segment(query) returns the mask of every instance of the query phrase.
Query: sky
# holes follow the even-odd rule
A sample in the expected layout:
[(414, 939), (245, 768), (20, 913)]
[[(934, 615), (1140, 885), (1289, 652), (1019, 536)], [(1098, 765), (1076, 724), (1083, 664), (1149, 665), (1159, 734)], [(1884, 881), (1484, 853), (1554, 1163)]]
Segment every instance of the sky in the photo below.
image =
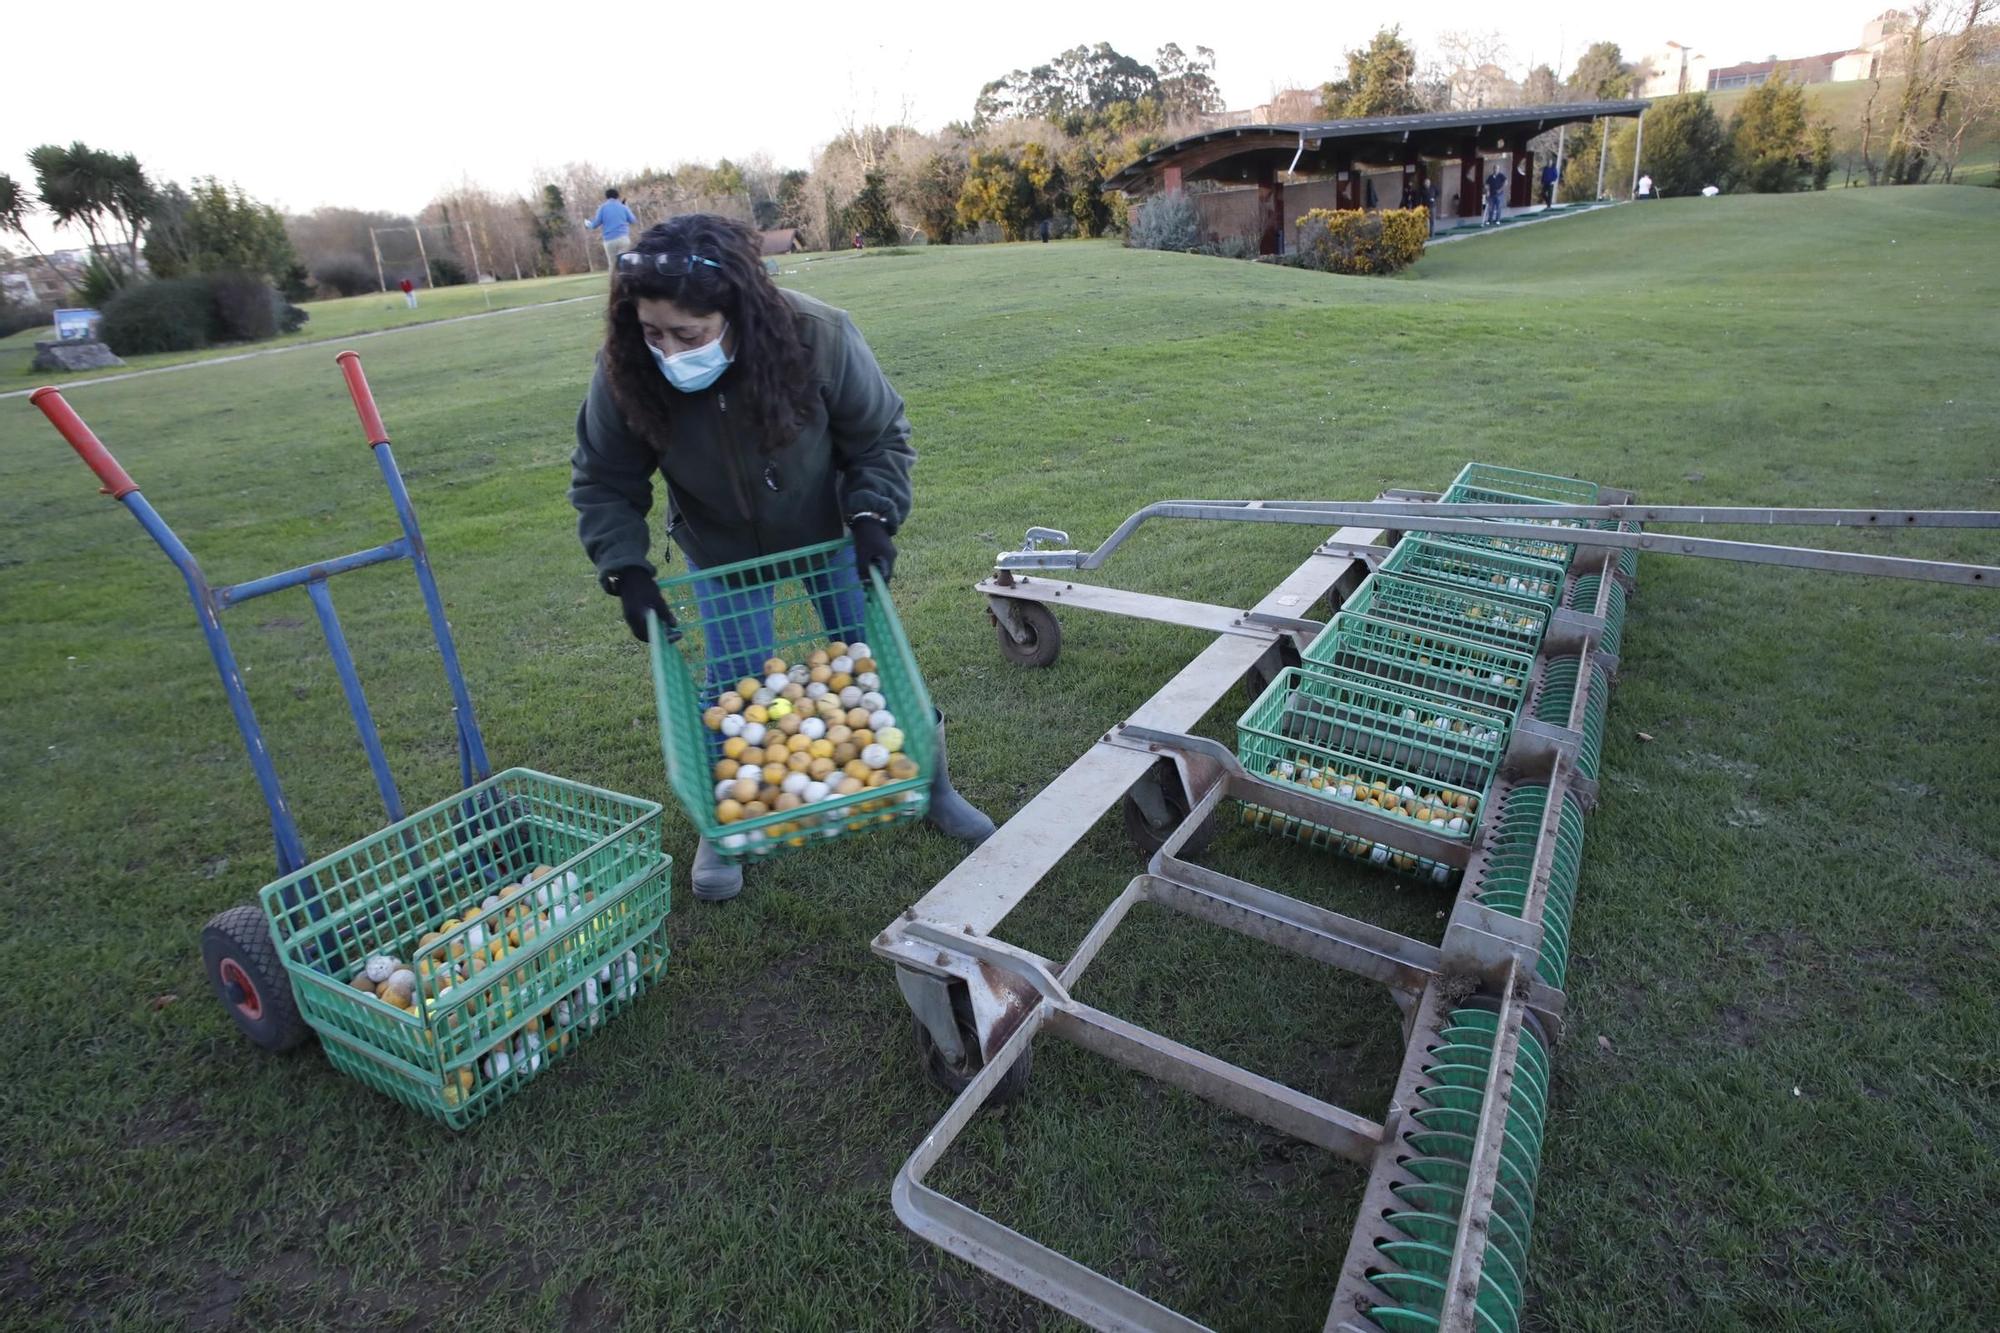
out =
[[(780, 166), (800, 166), (845, 123), (906, 121), (928, 131), (969, 116), (981, 84), (1075, 46), (1103, 41), (1145, 61), (1165, 42), (1216, 50), (1216, 76), (1230, 108), (1254, 106), (1282, 87), (1318, 85), (1344, 69), (1343, 53), (1397, 18), (1422, 55), (1441, 31), (1501, 31), (1512, 73), (1545, 61), (1564, 74), (1591, 41), (1617, 40), (1629, 58), (1676, 39), (1723, 63), (1849, 48), (1887, 0), (1689, 0), (1646, 6), (1605, 6), (1598, 0), (1545, 0), (1509, 5), (1443, 0), (1410, 7), (1321, 4), (1238, 11), (1226, 19), (1214, 2), (916, 5), (891, 20), (835, 3), (583, 5), (356, 0), (334, 6), (187, 0), (177, 5), (98, 0), (87, 27), (62, 40), (63, 59), (14, 61), (0, 131), (0, 171), (31, 182), (24, 155), (34, 144), (82, 140), (97, 148), (136, 153), (155, 182), (213, 174), (288, 212), (332, 204), (410, 213), (463, 179), (502, 191), (526, 191), (538, 170), (586, 160), (614, 173), (765, 152)], [(56, 235), (38, 223), (42, 245)]]

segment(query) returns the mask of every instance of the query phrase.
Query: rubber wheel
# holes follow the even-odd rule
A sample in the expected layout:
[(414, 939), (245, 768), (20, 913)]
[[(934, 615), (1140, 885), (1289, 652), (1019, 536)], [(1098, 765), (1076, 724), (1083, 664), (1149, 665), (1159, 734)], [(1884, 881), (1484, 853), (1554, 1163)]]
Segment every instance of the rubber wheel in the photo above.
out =
[[(1127, 792), (1121, 802), (1124, 827), (1128, 839), (1136, 849), (1148, 857), (1159, 851), (1167, 839), (1191, 813), (1191, 803), (1183, 788), (1178, 772), (1170, 762), (1162, 760), (1142, 782), (1155, 785), (1170, 814), (1169, 822), (1163, 827), (1156, 827), (1132, 792)], [(1194, 830), (1178, 854), (1183, 859), (1199, 855), (1212, 843), (1217, 831), (1217, 820), (1212, 816)]]
[[(915, 1039), (925, 1074), (933, 1084), (954, 1097), (963, 1092), (983, 1066), (977, 1031), (971, 1019), (969, 1000), (960, 986), (953, 986), (953, 1010), (966, 1058), (957, 1064), (947, 1059), (923, 1022), (912, 1013)], [(1030, 1046), (1000, 1080), (984, 1104), (991, 1106), (1017, 1100), (1025, 1094), (1032, 1064), (1032, 1050)]]
[(277, 953), (265, 915), (257, 905), (243, 904), (219, 912), (207, 922), (200, 936), (204, 970), (218, 999), (251, 1043), (275, 1053), (290, 1050), (304, 1041), (311, 1031), (299, 1013), (289, 981)]
[(1020, 600), (1013, 604), (1030, 638), (1024, 643), (1016, 642), (1004, 623), (995, 622), (1001, 655), (1013, 665), (1034, 668), (1044, 668), (1054, 663), (1059, 655), (1061, 635), (1059, 623), (1051, 612), (1039, 602)]

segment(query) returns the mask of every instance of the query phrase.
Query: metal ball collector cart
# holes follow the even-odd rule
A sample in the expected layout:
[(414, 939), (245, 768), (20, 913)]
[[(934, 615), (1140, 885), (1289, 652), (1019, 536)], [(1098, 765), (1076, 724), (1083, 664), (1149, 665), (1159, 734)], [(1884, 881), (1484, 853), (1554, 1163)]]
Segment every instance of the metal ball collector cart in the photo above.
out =
[[(37, 389), (30, 399), (169, 557), (184, 578), (269, 813), (280, 874), (258, 898), (211, 917), (200, 938), (204, 965), (215, 992), (246, 1036), (269, 1051), (289, 1050), (315, 1030), (335, 1068), (457, 1129), (481, 1117), (635, 999), (665, 968), (670, 859), (660, 851), (660, 805), (521, 768), (492, 773), (418, 522), (356, 353), (345, 350), (337, 359), (404, 534), (380, 546), (233, 585), (211, 585), (188, 550), (101, 442), (54, 388)], [(302, 586), (318, 619), (389, 821), (380, 831), (317, 861), (308, 858), (222, 623), (222, 613), (253, 598)], [(416, 813), (405, 812), (327, 586), (332, 576), (395, 560), (413, 565), (452, 697), (464, 790)]]

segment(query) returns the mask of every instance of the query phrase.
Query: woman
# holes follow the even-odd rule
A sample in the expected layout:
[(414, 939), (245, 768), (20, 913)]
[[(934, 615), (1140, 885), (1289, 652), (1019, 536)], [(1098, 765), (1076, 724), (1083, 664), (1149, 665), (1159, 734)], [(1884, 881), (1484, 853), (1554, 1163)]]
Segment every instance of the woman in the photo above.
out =
[[(850, 536), (854, 551), (809, 587), (830, 638), (859, 639), (862, 576), (872, 569), (889, 578), (896, 556), (893, 537), (909, 514), (913, 452), (904, 405), (847, 315), (806, 295), (776, 287), (762, 263), (759, 234), (741, 223), (710, 215), (686, 215), (653, 227), (616, 261), (606, 339), (578, 419), (570, 501), (579, 513), (579, 535), (606, 592), (618, 597), (633, 635), (645, 639), (647, 611), (674, 627), (647, 556), (655, 471), (667, 489), (667, 531), (693, 571)], [(695, 585), (705, 620), (740, 628), (709, 646), (714, 664), (728, 676), (735, 660), (768, 657), (769, 596), (732, 590), (715, 581)], [(994, 824), (950, 786), (941, 717), (928, 820), (947, 834), (977, 844), (992, 832)], [(717, 902), (741, 892), (741, 869), (723, 862), (703, 838), (691, 874), (696, 898)]]

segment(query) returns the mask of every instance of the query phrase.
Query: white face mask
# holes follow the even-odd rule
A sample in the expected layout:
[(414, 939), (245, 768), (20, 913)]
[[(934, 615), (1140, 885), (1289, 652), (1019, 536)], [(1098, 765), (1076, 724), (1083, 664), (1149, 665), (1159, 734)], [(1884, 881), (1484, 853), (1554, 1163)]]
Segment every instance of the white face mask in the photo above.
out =
[(734, 360), (724, 349), (723, 342), (728, 328), (725, 321), (722, 330), (712, 342), (670, 356), (662, 353), (658, 347), (648, 343), (649, 350), (662, 374), (674, 388), (684, 393), (698, 392), (712, 385)]

